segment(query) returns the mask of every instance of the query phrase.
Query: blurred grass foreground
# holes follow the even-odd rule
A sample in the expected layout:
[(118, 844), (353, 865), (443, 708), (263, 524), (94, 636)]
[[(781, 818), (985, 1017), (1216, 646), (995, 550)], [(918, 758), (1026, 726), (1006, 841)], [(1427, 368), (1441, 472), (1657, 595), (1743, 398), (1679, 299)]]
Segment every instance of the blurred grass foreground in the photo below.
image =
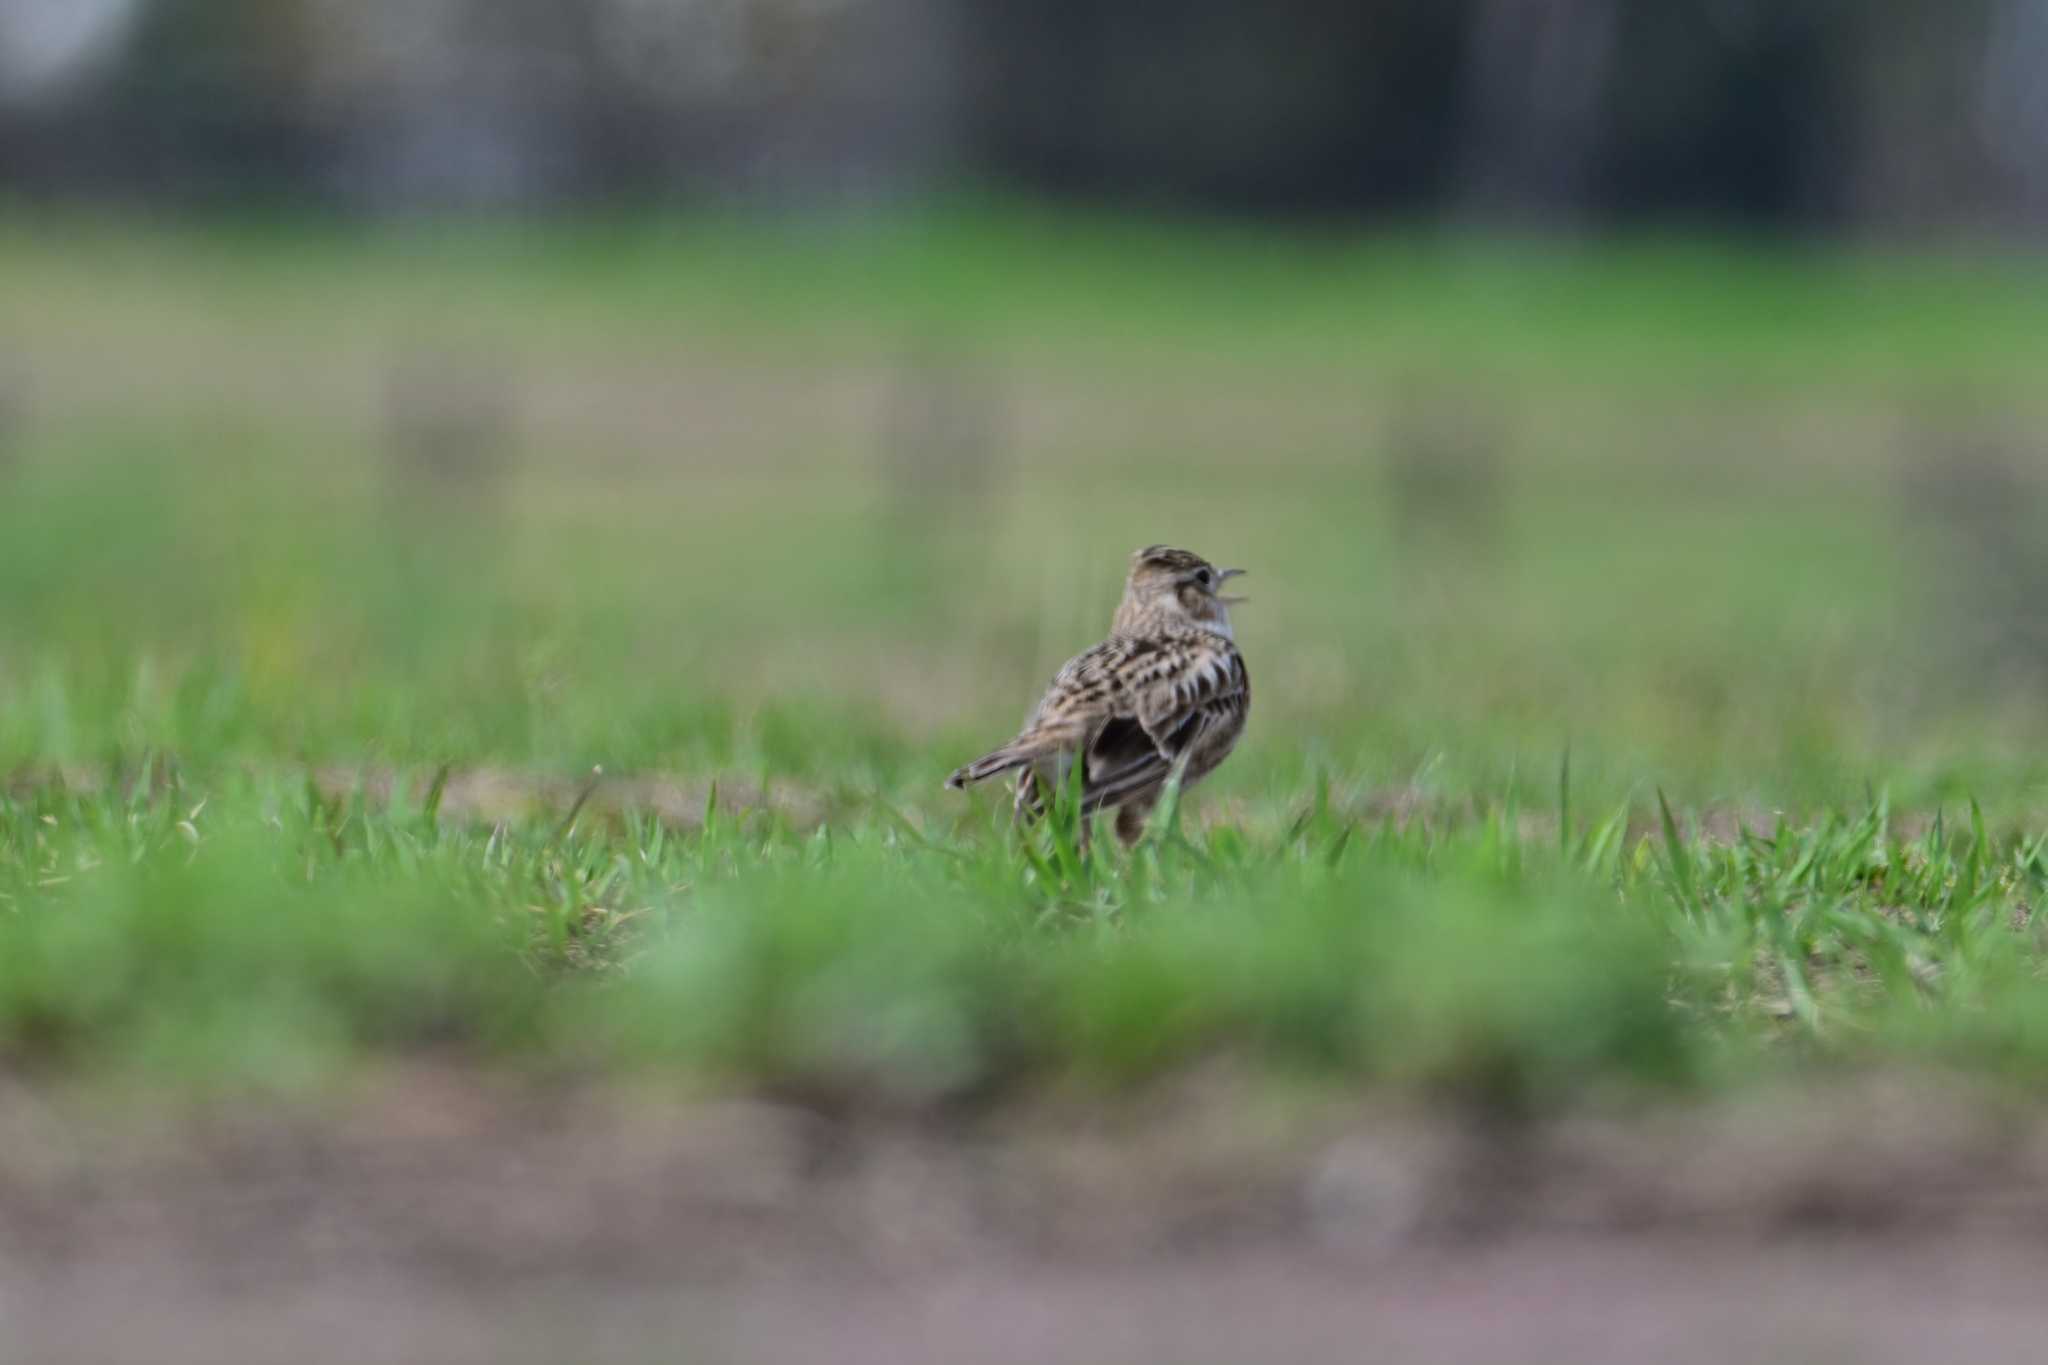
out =
[[(154, 224), (18, 205), (0, 221), (0, 982), (0, 1051), (18, 1066), (291, 1085), (363, 1059), (438, 1051), (520, 1065), (645, 1069), (925, 1105), (1057, 1078), (1130, 1079), (1221, 1052), (1290, 1074), (1374, 1080), (1539, 1107), (1606, 1084), (1697, 1085), (1808, 1057), (1938, 1057), (1996, 1071), (2043, 1061), (2043, 822), (2042, 281), (2034, 259), (1645, 241), (1590, 245), (1161, 222), (976, 203), (791, 222), (710, 215), (344, 229), (272, 219)], [(1252, 730), (1236, 757), (1129, 860), (1060, 826), (1013, 835), (995, 801), (941, 793), (944, 772), (1017, 719), (1058, 662), (1101, 636), (1130, 549), (1164, 539), (1253, 569), (1239, 633), (1258, 686)]]

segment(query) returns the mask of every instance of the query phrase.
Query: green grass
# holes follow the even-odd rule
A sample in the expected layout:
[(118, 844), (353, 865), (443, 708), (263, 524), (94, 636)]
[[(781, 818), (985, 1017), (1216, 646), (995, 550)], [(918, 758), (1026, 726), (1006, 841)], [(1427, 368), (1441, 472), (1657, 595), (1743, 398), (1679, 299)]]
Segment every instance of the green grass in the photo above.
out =
[[(127, 223), (15, 213), (0, 224), (0, 346), (0, 1057), (61, 1072), (315, 1085), (345, 1067), (426, 1048), (513, 1066), (640, 1070), (922, 1105), (1043, 1084), (1118, 1084), (1220, 1052), (1286, 1072), (1544, 1105), (1607, 1086), (1708, 1084), (1787, 1064), (1908, 1056), (2021, 1072), (2048, 1057), (2038, 935), (2048, 735), (2026, 638), (2037, 478), (2022, 444), (2042, 414), (2039, 265), (1689, 243), (1535, 244), (1135, 223), (981, 206), (798, 228), (702, 219), (341, 231), (329, 225)], [(1129, 549), (1164, 538), (1253, 569), (1239, 631), (1255, 681), (1254, 722), (1240, 753), (1132, 858), (1055, 826), (1019, 841), (986, 797), (941, 793), (941, 776), (1013, 725), (1053, 666), (1100, 635)], [(451, 359), (495, 398), (454, 474), (407, 445), (402, 380)], [(1984, 477), (1954, 451), (2018, 440), (2009, 483), (1950, 507), (1942, 482)], [(639, 798), (659, 785), (728, 794), (705, 812)], [(481, 776), (542, 799), (498, 809), (473, 797)], [(595, 765), (616, 777), (571, 818), (568, 803)], [(1412, 476), (1439, 457), (1466, 481)]]
[(1390, 1082), (1498, 1105), (1553, 1105), (1620, 1082), (1660, 1088), (1710, 1082), (1791, 1057), (1929, 1056), (1997, 1069), (2043, 1061), (2042, 937), (2031, 910), (2048, 881), (2047, 838), (1991, 837), (1971, 811), (1908, 833), (1879, 805), (1812, 825), (1706, 839), (1672, 814), (1658, 833), (1632, 828), (1627, 807), (1567, 825), (1502, 803), (1460, 818), (1356, 819), (1326, 792), (1200, 831), (1168, 815), (1128, 857), (1099, 839), (1085, 858), (1063, 825), (1019, 839), (992, 819), (957, 832), (919, 827), (884, 805), (805, 831), (778, 814), (708, 805), (700, 828), (677, 830), (644, 816), (544, 818), (486, 828), (450, 825), (429, 790), (385, 804), (280, 778), (226, 777), (206, 791), (156, 767), (121, 792), (72, 793), (56, 783), (0, 804), (0, 1035), (12, 1064), (210, 1082), (313, 1083), (364, 1059), (428, 1050), (522, 1066), (669, 1070), (852, 1100), (920, 1104), (966, 1100), (1044, 1083), (1116, 1084), (1221, 1052), (1298, 1076)]
[(147, 231), (74, 212), (15, 212), (0, 228), (0, 284), (56, 336), (82, 337), (111, 312), (129, 326), (172, 337), (224, 327), (373, 340), (395, 328), (470, 340), (515, 338), (605, 350), (716, 336), (721, 349), (755, 357), (864, 354), (876, 339), (924, 332), (1120, 366), (1139, 358), (1330, 371), (1423, 359), (1580, 384), (1599, 375), (1666, 385), (1683, 369), (1783, 385), (1893, 381), (2025, 384), (2048, 352), (2037, 314), (2048, 292), (2039, 259), (2022, 253), (1941, 254), (1674, 238), (1581, 243), (1408, 231), (1293, 230), (1115, 216), (966, 199), (921, 211), (778, 221), (743, 215), (585, 217), (514, 224), (456, 218), (370, 232), (318, 222), (169, 223)]

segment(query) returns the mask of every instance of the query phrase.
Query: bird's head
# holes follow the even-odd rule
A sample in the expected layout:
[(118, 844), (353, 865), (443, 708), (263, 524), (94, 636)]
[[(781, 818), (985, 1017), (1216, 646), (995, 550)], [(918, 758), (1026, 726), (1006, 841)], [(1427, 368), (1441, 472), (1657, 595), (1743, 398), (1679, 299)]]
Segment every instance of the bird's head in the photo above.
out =
[(1228, 636), (1232, 633), (1227, 608), (1247, 599), (1220, 594), (1222, 585), (1245, 570), (1218, 568), (1192, 552), (1155, 544), (1135, 551), (1113, 628), (1116, 633), (1134, 634), (1176, 625), (1201, 627)]

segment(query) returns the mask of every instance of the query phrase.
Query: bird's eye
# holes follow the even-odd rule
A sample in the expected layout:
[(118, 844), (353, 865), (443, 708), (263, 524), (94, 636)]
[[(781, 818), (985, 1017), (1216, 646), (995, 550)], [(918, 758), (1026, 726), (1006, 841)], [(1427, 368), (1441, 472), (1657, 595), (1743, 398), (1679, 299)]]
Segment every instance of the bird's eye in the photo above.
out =
[(1212, 577), (1211, 570), (1204, 568), (1197, 571), (1195, 576), (1196, 580), (1202, 587), (1206, 588), (1211, 585)]

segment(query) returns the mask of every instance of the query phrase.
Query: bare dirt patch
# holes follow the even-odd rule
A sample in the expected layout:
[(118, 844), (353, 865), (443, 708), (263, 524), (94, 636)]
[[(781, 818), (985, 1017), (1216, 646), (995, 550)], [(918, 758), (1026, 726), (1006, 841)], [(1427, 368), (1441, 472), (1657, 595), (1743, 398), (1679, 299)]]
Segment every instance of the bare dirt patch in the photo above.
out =
[(2048, 1262), (2048, 1114), (1951, 1077), (1891, 1074), (1810, 1090), (1791, 1082), (1722, 1099), (1583, 1108), (1572, 1115), (1510, 1120), (1406, 1101), (1283, 1090), (1218, 1066), (1132, 1096), (1049, 1095), (970, 1114), (841, 1112), (766, 1097), (688, 1097), (668, 1088), (540, 1081), (425, 1067), (382, 1073), (321, 1102), (238, 1099), (164, 1104), (10, 1080), (0, 1099), (0, 1310), (25, 1360), (258, 1359), (289, 1346), (298, 1360), (1302, 1360), (1432, 1360), (2017, 1359), (2048, 1321), (2035, 1287)]
[[(824, 792), (788, 780), (762, 784), (733, 777), (655, 772), (613, 775), (596, 769), (582, 775), (487, 766), (440, 769), (329, 764), (308, 769), (238, 770), (242, 778), (308, 783), (323, 801), (344, 804), (358, 798), (379, 809), (398, 803), (417, 811), (434, 801), (437, 817), (457, 824), (484, 827), (541, 818), (646, 816), (678, 830), (699, 830), (709, 811), (770, 813), (802, 831), (817, 827), (833, 810)], [(24, 796), (46, 789), (92, 795), (114, 790), (126, 798), (141, 789), (154, 796), (174, 790), (183, 780), (170, 762), (157, 758), (141, 769), (121, 770), (82, 764), (25, 768), (0, 781), (0, 790)], [(194, 781), (195, 793), (207, 783)]]

